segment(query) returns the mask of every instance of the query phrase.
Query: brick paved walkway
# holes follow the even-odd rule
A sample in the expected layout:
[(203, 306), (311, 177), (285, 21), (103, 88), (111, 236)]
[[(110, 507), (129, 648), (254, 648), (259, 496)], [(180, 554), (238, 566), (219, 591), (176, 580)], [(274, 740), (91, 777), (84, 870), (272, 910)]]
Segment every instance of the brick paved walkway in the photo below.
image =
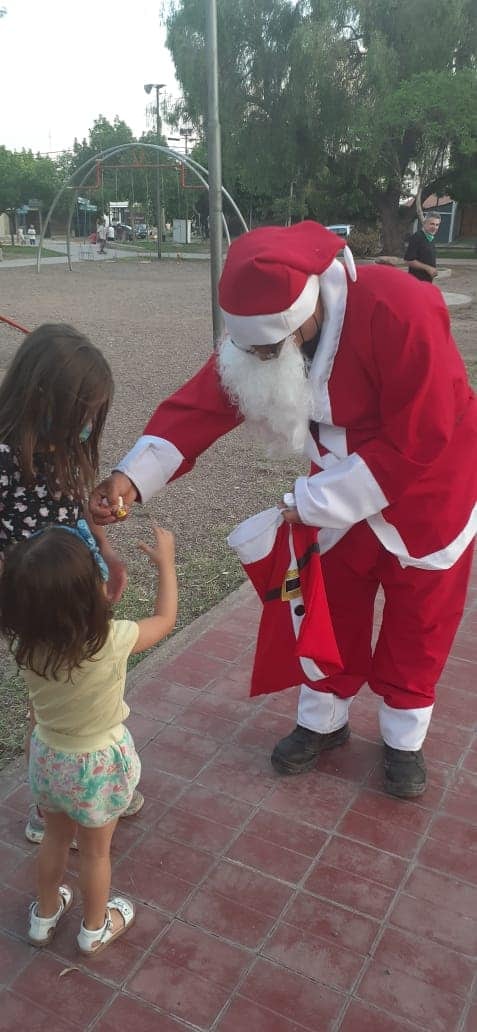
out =
[[(103, 1032), (183, 1032), (187, 1029), (226, 1032), (397, 1032), (416, 1029), (443, 1032), (477, 1032), (477, 812), (477, 643), (476, 639), (477, 579), (475, 575), (467, 614), (440, 686), (439, 698), (426, 749), (431, 785), (419, 803), (390, 800), (381, 791), (376, 699), (365, 689), (352, 707), (353, 736), (344, 747), (324, 756), (317, 771), (295, 779), (280, 779), (270, 768), (268, 757), (275, 740), (293, 726), (296, 690), (252, 702), (246, 699), (258, 608), (247, 585), (175, 638), (155, 657), (144, 660), (130, 678), (131, 727), (143, 758), (144, 811), (121, 823), (114, 842), (113, 886), (137, 900), (138, 922), (128, 935), (95, 960), (84, 962), (73, 947), (80, 911), (69, 913), (50, 949), (37, 952), (25, 942), (26, 911), (34, 883), (34, 848), (22, 837), (28, 794), (20, 764), (3, 774), (0, 819), (0, 983), (0, 1029), (39, 1032), (94, 1029)], [(70, 853), (73, 884), (78, 860)]]

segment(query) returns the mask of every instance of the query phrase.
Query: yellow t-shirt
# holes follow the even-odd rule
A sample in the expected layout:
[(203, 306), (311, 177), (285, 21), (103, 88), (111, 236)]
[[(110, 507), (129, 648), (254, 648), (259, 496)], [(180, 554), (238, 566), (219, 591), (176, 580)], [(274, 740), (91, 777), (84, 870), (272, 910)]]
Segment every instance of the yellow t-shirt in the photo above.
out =
[(139, 630), (137, 622), (124, 620), (112, 620), (108, 637), (102, 649), (92, 658), (82, 663), (69, 677), (58, 674), (56, 680), (41, 677), (29, 669), (23, 671), (37, 723), (37, 733), (43, 742), (52, 748), (60, 751), (89, 752), (104, 748), (120, 739), (123, 730), (122, 723), (130, 713), (129, 708), (124, 700), (127, 660), (138, 638)]

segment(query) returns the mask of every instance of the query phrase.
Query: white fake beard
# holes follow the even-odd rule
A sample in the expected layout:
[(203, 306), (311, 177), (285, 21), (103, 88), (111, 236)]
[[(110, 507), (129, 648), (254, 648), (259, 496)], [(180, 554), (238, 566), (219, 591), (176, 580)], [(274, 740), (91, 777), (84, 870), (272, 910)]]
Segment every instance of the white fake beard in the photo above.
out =
[(312, 395), (302, 354), (292, 337), (287, 337), (277, 358), (262, 361), (255, 355), (243, 351), (236, 347), (229, 337), (219, 345), (218, 358), (219, 375), (223, 386), (230, 398), (243, 415), (248, 429), (265, 444), (269, 455), (302, 455), (312, 412)]

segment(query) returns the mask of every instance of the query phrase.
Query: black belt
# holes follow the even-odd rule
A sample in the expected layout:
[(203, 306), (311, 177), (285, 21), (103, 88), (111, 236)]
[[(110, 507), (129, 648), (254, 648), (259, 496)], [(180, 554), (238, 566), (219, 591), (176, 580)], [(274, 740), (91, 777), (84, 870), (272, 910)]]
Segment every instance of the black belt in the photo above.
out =
[(313, 554), (319, 554), (320, 550), (318, 542), (314, 542), (297, 561), (297, 568), (288, 570), (285, 575), (281, 586), (267, 591), (264, 597), (264, 603), (279, 598), (283, 601), (287, 601), (301, 595), (299, 571), (303, 569), (308, 562)]

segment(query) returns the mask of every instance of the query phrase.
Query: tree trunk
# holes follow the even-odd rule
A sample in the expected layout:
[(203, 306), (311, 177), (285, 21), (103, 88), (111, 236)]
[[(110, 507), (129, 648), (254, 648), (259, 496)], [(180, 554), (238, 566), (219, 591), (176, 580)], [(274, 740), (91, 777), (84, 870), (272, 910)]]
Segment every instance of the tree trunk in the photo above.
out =
[(415, 217), (415, 206), (409, 209), (403, 209), (400, 205), (400, 194), (398, 189), (390, 189), (376, 200), (381, 217), (382, 231), (382, 242), (383, 254), (391, 256), (402, 257), (405, 249), (405, 238), (410, 229), (412, 222)]
[(15, 213), (12, 209), (8, 210), (9, 225), (11, 241), (11, 245), (13, 246), (15, 242), (15, 234), (16, 230), (15, 217)]
[(424, 219), (424, 214), (422, 206), (422, 188), (420, 184), (416, 194), (415, 202), (416, 204), (416, 210), (417, 216), (419, 220), (420, 226), (422, 226)]

